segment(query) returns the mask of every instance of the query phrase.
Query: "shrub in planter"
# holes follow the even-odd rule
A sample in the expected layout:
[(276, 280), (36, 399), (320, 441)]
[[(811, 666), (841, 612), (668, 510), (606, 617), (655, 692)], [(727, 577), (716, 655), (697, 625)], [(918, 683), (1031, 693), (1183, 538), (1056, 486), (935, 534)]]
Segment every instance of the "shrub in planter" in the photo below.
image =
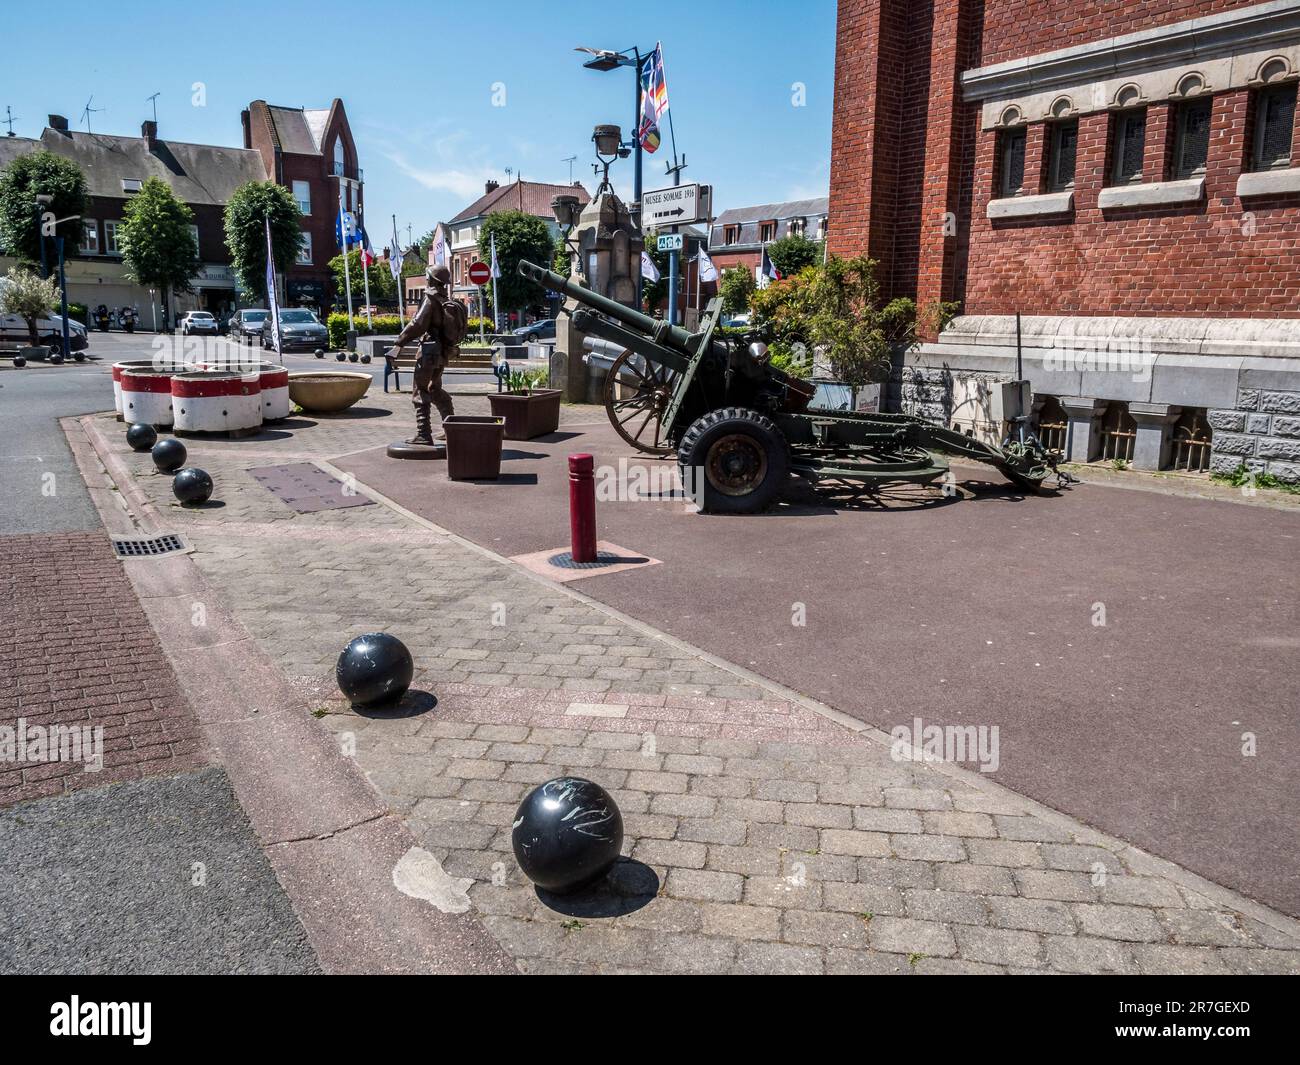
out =
[(561, 390), (535, 387), (547, 378), (547, 370), (512, 371), (507, 379), (507, 391), (488, 395), (493, 416), (505, 419), (505, 439), (518, 440), (530, 440), (558, 430), (561, 395)]

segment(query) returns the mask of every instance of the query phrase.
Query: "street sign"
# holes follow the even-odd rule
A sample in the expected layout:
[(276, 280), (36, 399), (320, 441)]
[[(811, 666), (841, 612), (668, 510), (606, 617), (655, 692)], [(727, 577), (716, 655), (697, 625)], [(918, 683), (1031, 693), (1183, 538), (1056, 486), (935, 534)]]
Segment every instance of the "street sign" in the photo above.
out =
[(662, 234), (657, 237), (657, 250), (660, 252), (679, 252), (683, 250), (684, 244), (684, 236), (681, 234)]
[(641, 219), (643, 226), (650, 227), (687, 224), (707, 219), (711, 200), (711, 187), (697, 184), (687, 184), (643, 193), (641, 204)]
[(468, 277), (471, 283), (481, 286), (488, 283), (491, 278), (491, 270), (487, 263), (476, 261), (469, 266), (468, 271)]

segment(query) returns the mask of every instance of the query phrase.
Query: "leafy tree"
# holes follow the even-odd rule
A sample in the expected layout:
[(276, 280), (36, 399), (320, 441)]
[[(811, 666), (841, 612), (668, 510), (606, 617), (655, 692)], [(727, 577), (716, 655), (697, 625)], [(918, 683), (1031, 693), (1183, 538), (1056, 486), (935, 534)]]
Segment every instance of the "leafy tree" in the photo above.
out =
[(566, 278), (570, 276), (572, 269), (572, 254), (562, 237), (557, 236), (555, 240), (555, 247), (551, 269), (556, 273)]
[(40, 194), (53, 196), (51, 203), (42, 209), (53, 220), (64, 219), (49, 236), (63, 236), (66, 249), (77, 248), (83, 224), (79, 219), (86, 211), (87, 191), (84, 175), (76, 163), (44, 150), (17, 157), (0, 175), (0, 245), (11, 255), (21, 260), (36, 263), (41, 262), (40, 229), (37, 218), (36, 197)]
[[(642, 295), (644, 308), (649, 314), (668, 296), (669, 282), (669, 253), (657, 251), (657, 234), (647, 233), (644, 242), (646, 251), (660, 273), (660, 280), (652, 282), (647, 278), (643, 279)], [(636, 268), (640, 269), (639, 263)]]
[[(479, 252), (484, 262), (490, 263), (492, 240), (494, 236), (498, 262), (501, 275), (496, 281), (497, 295), (503, 315), (510, 309), (538, 307), (543, 303), (543, 292), (537, 286), (519, 275), (518, 264), (524, 259), (541, 264), (550, 263), (554, 256), (554, 243), (550, 230), (542, 218), (520, 211), (512, 210), (493, 213), (487, 216), (482, 226), (478, 243)], [(491, 298), (491, 283), (485, 286), (487, 299)]]
[(150, 177), (143, 183), (137, 195), (127, 201), (118, 233), (119, 245), (128, 274), (140, 284), (161, 291), (165, 322), (170, 322), (169, 294), (190, 291), (190, 282), (199, 270), (198, 249), (190, 228), (194, 218), (192, 210), (176, 197), (168, 185), (158, 178)]
[(61, 293), (53, 277), (43, 279), (34, 271), (20, 267), (13, 270), (0, 285), (0, 312), (20, 316), (28, 327), (30, 344), (35, 347), (39, 342), (36, 323), (38, 319), (50, 315), (61, 302)]
[[(367, 269), (371, 301), (377, 303), (391, 303), (397, 300), (397, 287), (387, 264), (377, 259)], [(360, 251), (353, 249), (348, 252), (348, 273), (350, 277), (354, 296), (364, 293), (365, 278), (363, 274)], [(334, 276), (338, 296), (344, 297), (346, 290), (346, 281), (343, 255), (339, 254), (329, 261), (329, 267)]]
[(720, 277), (718, 291), (723, 301), (723, 309), (726, 313), (735, 314), (748, 311), (750, 300), (756, 289), (756, 283), (752, 269), (743, 264), (723, 270)]
[[(893, 349), (900, 345), (909, 346), (916, 343), (917, 307), (910, 298), (897, 298), (882, 305), (874, 261), (866, 257), (843, 259), (833, 256), (823, 264), (806, 267), (795, 276), (776, 281), (753, 295), (752, 304), (757, 324), (769, 330), (774, 364), (796, 359), (809, 345), (826, 358), (836, 379), (856, 388), (888, 379)], [(952, 305), (940, 304), (933, 312), (942, 316), (952, 313)]]
[(296, 261), (302, 242), (302, 213), (290, 190), (273, 182), (248, 182), (234, 191), (226, 207), (224, 217), (225, 238), (235, 270), (245, 291), (255, 298), (266, 299), (266, 256), (265, 219), (270, 218), (272, 254), (277, 270), (282, 273)]
[(821, 262), (823, 255), (822, 244), (799, 234), (793, 234), (768, 244), (767, 251), (771, 261), (783, 278), (793, 277), (806, 267), (816, 265)]

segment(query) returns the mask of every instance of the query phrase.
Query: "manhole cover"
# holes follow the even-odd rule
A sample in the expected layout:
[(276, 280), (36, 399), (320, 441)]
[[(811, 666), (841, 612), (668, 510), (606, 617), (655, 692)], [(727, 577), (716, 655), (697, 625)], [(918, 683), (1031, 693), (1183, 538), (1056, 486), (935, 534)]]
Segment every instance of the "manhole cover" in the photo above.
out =
[(145, 538), (113, 538), (113, 544), (116, 555), (120, 558), (156, 556), (185, 550), (185, 545), (176, 534), (165, 534), (160, 536)]
[(299, 513), (311, 513), (324, 510), (373, 505), (374, 501), (363, 495), (357, 490), (354, 483), (347, 484), (309, 462), (253, 468), (249, 471), (254, 478), (278, 498)]
[(575, 562), (570, 551), (559, 553), (548, 558), (548, 564), (560, 568), (574, 570), (580, 570), (593, 569), (613, 565), (624, 565), (642, 563), (649, 561), (645, 556), (626, 556), (598, 550), (596, 560), (591, 562)]

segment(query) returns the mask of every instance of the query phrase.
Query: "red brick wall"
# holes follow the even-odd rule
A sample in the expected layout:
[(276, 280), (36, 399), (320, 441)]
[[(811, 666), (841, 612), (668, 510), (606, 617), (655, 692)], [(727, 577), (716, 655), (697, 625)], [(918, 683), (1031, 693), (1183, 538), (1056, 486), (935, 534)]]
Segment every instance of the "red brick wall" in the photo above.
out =
[(983, 46), (980, 65), (990, 65), (1017, 58), (1071, 47), (1100, 39), (1132, 33), (1159, 26), (1258, 4), (1262, 0), (1016, 0), (990, 0), (984, 20)]
[[(975, 159), (976, 181), (964, 310), (979, 314), (1114, 314), (1132, 316), (1300, 316), (1300, 205), (1292, 201), (1239, 201), (1235, 187), (1247, 155), (1249, 92), (1235, 91), (1215, 96), (1205, 198), (1201, 204), (1159, 209), (1098, 210), (1098, 196), (1105, 182), (1110, 115), (1103, 112), (1080, 117), (1073, 219), (989, 222), (985, 210), (992, 193), (996, 132), (980, 132)], [(1148, 182), (1167, 178), (1170, 106), (1156, 105), (1149, 108), (1143, 178)], [(1026, 165), (1027, 181), (1034, 147), (1044, 142), (1040, 124), (1031, 127)]]

